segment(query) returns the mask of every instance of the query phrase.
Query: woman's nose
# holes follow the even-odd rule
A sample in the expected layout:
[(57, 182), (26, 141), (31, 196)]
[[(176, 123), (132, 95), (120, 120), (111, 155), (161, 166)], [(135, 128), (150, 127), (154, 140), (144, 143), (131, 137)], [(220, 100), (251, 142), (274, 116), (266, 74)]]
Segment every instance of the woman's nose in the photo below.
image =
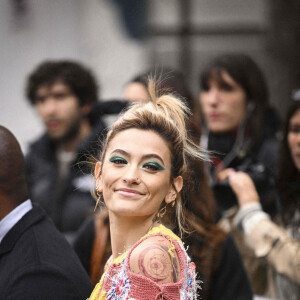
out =
[(124, 174), (123, 179), (124, 182), (130, 185), (131, 184), (138, 184), (142, 181), (141, 180), (139, 176), (139, 173), (136, 167), (132, 166), (132, 167), (127, 169), (129, 170)]
[(207, 96), (208, 102), (211, 105), (216, 105), (219, 101), (219, 93), (218, 89), (214, 88), (211, 88), (208, 92)]

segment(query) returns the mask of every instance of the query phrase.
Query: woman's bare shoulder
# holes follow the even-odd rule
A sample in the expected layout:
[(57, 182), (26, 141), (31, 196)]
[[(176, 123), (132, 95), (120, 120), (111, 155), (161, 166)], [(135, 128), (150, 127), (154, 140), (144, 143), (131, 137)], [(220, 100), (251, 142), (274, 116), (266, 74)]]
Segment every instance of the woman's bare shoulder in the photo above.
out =
[(177, 254), (172, 243), (166, 238), (162, 236), (151, 236), (138, 245), (132, 252), (130, 256), (129, 266), (131, 271), (135, 273), (146, 277), (150, 279), (159, 284), (170, 283), (177, 282), (180, 278), (180, 266)]

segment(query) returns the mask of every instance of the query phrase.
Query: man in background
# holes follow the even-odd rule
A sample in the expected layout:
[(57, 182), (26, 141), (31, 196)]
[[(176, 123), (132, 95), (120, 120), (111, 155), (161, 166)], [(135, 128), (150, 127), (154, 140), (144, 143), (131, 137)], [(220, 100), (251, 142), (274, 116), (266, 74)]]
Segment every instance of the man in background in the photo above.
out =
[(95, 202), (91, 195), (92, 178), (90, 170), (90, 157), (96, 156), (97, 144), (103, 133), (105, 126), (99, 113), (93, 113), (98, 98), (96, 81), (91, 71), (77, 62), (71, 61), (46, 61), (39, 65), (28, 77), (26, 90), (28, 99), (34, 107), (45, 126), (46, 132), (36, 141), (32, 144), (26, 157), (26, 171), (28, 179), (30, 195), (33, 202), (38, 202), (53, 220), (58, 229), (63, 233), (71, 244), (76, 231), (88, 215), (92, 213)]
[(23, 156), (19, 145), (12, 133), (0, 125), (0, 160), (1, 164), (0, 173), (0, 276), (0, 299), (54, 299), (58, 300), (77, 299), (86, 299), (92, 290), (92, 286), (87, 275), (72, 248), (57, 230), (51, 220), (46, 215), (43, 209), (30, 203), (26, 181)]

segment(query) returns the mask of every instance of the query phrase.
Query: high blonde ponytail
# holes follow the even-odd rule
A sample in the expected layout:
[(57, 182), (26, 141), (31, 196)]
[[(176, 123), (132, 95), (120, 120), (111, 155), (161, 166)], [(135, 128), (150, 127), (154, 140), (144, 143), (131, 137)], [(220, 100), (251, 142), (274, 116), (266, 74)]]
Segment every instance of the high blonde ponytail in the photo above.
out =
[(159, 110), (168, 118), (170, 122), (174, 122), (182, 139), (184, 145), (184, 149), (185, 153), (191, 157), (199, 159), (205, 161), (209, 161), (209, 152), (194, 143), (188, 134), (187, 123), (187, 118), (191, 116), (191, 111), (183, 101), (183, 100), (176, 96), (170, 93), (161, 95), (157, 97), (158, 93), (156, 85), (154, 78), (149, 77), (148, 90), (150, 96), (150, 100), (157, 108)]

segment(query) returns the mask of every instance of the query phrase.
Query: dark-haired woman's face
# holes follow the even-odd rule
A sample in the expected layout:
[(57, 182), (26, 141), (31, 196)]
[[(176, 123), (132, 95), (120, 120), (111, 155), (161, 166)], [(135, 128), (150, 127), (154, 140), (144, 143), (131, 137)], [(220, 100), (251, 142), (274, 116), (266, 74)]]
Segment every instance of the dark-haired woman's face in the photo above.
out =
[(221, 83), (212, 77), (208, 83), (208, 89), (200, 91), (200, 103), (208, 129), (213, 132), (218, 133), (227, 132), (236, 129), (244, 118), (246, 113), (246, 95), (243, 89), (227, 72), (223, 71), (221, 74)]
[(131, 82), (133, 83), (129, 83), (125, 88), (124, 92), (124, 96), (126, 100), (132, 102), (141, 101), (146, 102), (144, 101), (149, 101), (150, 98), (148, 92), (146, 88), (142, 83), (136, 82)]
[(289, 122), (289, 130), (287, 138), (287, 140), (291, 155), (294, 163), (297, 169), (300, 170), (300, 109), (296, 111), (296, 112), (291, 118)]

